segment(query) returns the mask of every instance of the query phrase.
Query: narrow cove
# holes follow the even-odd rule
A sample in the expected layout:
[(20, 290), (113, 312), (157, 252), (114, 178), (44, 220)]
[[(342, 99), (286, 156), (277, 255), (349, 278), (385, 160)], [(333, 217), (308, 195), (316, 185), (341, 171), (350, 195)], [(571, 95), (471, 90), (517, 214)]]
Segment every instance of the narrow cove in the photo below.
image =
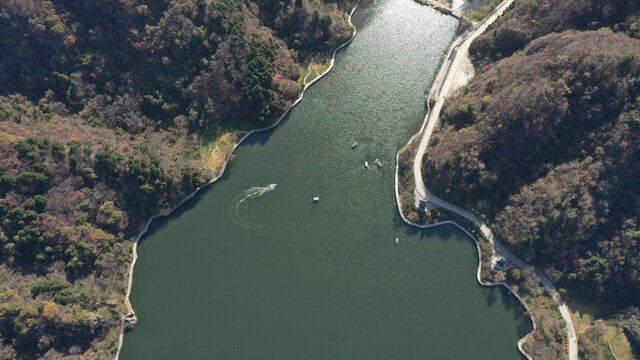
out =
[[(267, 358), (290, 359), (425, 359), (520, 359), (515, 342), (530, 330), (530, 323), (517, 300), (499, 288), (482, 288), (475, 280), (477, 261), (475, 244), (452, 225), (422, 231), (403, 224), (394, 201), (394, 162), (396, 152), (418, 129), (424, 114), (424, 96), (455, 34), (456, 20), (408, 0), (377, 0), (371, 7), (358, 9), (352, 19), (359, 32), (352, 44), (338, 54), (333, 71), (308, 90), (303, 100), (276, 129), (251, 136), (239, 148), (224, 177), (169, 217), (155, 221), (139, 246), (131, 300), (139, 319), (136, 329), (126, 335), (121, 359), (248, 359)], [(277, 189), (260, 194), (260, 187), (277, 182)], [(380, 170), (372, 163), (377, 157), (383, 165)], [(360, 144), (353, 151), (350, 145), (356, 141)], [(319, 195), (319, 204), (311, 200)]]

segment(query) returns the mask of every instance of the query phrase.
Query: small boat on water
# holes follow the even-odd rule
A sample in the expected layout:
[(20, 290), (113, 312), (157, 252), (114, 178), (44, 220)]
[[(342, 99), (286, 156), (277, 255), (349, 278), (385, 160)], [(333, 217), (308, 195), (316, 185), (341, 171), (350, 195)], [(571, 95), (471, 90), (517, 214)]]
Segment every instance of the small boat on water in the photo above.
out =
[(380, 163), (379, 159), (376, 159), (374, 162), (374, 164), (378, 166), (378, 168), (381, 168), (382, 166), (381, 161)]
[(267, 188), (268, 190), (272, 190), (276, 188), (277, 184), (269, 184), (268, 186), (267, 184)]
[(395, 243), (397, 246), (399, 244), (399, 240), (396, 236)]
[(315, 203), (319, 202), (320, 198), (318, 197), (314, 197), (313, 200), (314, 204)]
[(364, 168), (367, 169), (369, 165), (367, 161), (365, 161), (364, 164)]
[(358, 142), (354, 142), (351, 146), (352, 149), (354, 149), (358, 146)]

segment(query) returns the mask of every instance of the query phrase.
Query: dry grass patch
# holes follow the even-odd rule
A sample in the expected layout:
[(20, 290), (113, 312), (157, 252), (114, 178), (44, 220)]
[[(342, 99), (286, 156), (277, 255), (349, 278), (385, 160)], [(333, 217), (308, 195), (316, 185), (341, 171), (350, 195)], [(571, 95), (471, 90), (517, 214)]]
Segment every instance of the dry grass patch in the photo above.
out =
[(610, 350), (614, 356), (618, 360), (631, 360), (638, 359), (638, 353), (633, 350), (632, 346), (624, 332), (620, 331), (619, 330), (618, 334), (609, 340), (609, 344)]
[(317, 62), (312, 60), (307, 67), (300, 66), (300, 70), (299, 85), (303, 88), (308, 84), (309, 84), (319, 77), (330, 67), (331, 61), (326, 59), (321, 62)]
[(15, 136), (7, 133), (5, 132), (0, 132), (0, 145), (6, 145), (15, 142)]
[(237, 131), (233, 131), (231, 132), (225, 132), (220, 135), (215, 142), (204, 145), (201, 148), (201, 155), (206, 166), (216, 175), (218, 175), (231, 155), (243, 132)]

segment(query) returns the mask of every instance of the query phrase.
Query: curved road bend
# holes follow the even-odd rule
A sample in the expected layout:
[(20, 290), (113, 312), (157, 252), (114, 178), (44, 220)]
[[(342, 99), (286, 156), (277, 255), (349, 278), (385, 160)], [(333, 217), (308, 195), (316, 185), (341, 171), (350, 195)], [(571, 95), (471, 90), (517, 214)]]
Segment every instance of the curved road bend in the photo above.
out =
[(569, 360), (578, 360), (578, 353), (577, 338), (568, 308), (551, 282), (546, 276), (516, 256), (497, 240), (489, 228), (480, 218), (466, 210), (445, 201), (433, 195), (427, 189), (421, 173), (423, 156), (438, 119), (444, 102), (459, 74), (461, 61), (468, 56), (468, 51), (471, 43), (502, 15), (507, 8), (512, 4), (515, 0), (504, 0), (493, 13), (481, 22), (474, 25), (470, 33), (464, 34), (455, 40), (443, 65), (434, 86), (432, 93), (435, 97), (435, 102), (426, 117), (421, 140), (414, 162), (414, 172), (416, 188), (416, 196), (437, 206), (454, 212), (473, 222), (482, 232), (485, 237), (493, 244), (494, 250), (500, 252), (517, 266), (523, 269), (533, 269), (536, 275), (557, 304), (560, 312), (567, 325), (566, 330), (569, 342)]

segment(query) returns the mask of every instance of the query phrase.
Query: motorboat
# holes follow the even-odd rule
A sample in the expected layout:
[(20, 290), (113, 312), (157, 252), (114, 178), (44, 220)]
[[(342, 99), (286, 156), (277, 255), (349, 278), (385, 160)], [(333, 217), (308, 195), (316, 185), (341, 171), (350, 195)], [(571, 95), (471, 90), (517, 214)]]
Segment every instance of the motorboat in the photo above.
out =
[(382, 166), (381, 161), (380, 163), (379, 159), (376, 159), (374, 162), (374, 164), (378, 166), (378, 168), (381, 168)]
[(270, 190), (274, 190), (276, 188), (277, 184), (273, 183), (275, 184), (271, 184), (267, 185), (267, 189)]
[(367, 169), (369, 165), (367, 161), (365, 161), (364, 164), (364, 168)]
[(314, 197), (313, 200), (314, 204), (315, 203), (319, 202), (320, 198), (318, 197)]
[(399, 244), (399, 240), (396, 236), (395, 243), (397, 246)]
[(351, 146), (352, 149), (354, 149), (358, 146), (358, 142), (354, 142)]

